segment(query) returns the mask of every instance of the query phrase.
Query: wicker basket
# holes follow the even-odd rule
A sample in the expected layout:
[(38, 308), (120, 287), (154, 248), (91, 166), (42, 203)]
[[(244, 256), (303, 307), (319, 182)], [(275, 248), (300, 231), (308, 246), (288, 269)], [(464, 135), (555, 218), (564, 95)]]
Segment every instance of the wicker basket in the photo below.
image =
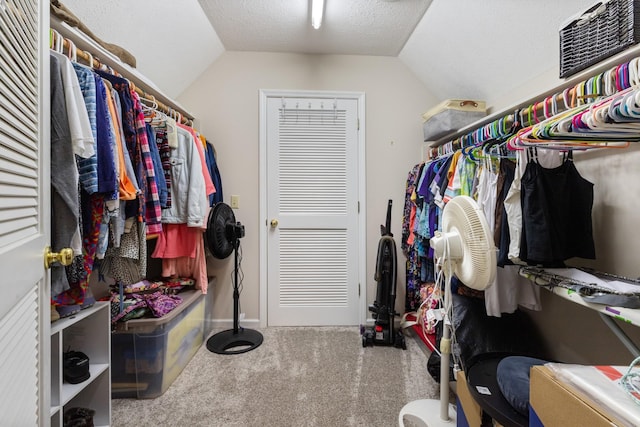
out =
[(560, 77), (562, 78), (570, 76), (640, 41), (640, 0), (610, 0), (600, 2), (583, 12), (572, 17), (560, 30)]

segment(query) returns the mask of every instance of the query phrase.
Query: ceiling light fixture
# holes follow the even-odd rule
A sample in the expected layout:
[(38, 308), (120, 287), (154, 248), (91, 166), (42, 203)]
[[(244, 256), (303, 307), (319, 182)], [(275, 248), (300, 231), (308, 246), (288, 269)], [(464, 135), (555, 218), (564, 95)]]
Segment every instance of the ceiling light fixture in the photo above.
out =
[(319, 29), (322, 23), (324, 4), (324, 0), (312, 0), (312, 6), (311, 17), (312, 25), (314, 29)]

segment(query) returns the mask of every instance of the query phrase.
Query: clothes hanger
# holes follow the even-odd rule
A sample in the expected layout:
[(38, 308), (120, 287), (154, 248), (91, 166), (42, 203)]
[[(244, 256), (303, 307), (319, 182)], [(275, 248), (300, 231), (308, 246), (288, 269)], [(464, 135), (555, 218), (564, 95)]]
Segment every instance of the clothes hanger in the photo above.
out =
[(63, 49), (64, 47), (64, 42), (68, 43), (67, 44), (67, 56), (71, 62), (77, 62), (77, 52), (75, 44), (69, 39), (63, 39)]
[(147, 123), (152, 123), (156, 119), (160, 112), (158, 109), (158, 104), (155, 99), (154, 95), (149, 95), (144, 91), (143, 94), (139, 96), (140, 103), (143, 114)]
[(56, 30), (53, 30), (55, 36), (54, 39), (54, 51), (55, 51), (61, 54), (63, 53), (63, 49), (64, 39)]

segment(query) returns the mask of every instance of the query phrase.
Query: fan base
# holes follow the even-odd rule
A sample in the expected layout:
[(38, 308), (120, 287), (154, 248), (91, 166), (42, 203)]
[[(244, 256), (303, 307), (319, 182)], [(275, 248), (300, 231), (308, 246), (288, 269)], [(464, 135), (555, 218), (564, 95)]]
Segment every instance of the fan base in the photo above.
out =
[(403, 407), (400, 411), (398, 425), (404, 427), (404, 420), (413, 422), (409, 425), (417, 425), (430, 427), (451, 426), (456, 426), (456, 407), (449, 403), (448, 408), (449, 421), (440, 419), (440, 400), (434, 399), (423, 399), (410, 402)]
[(236, 332), (232, 329), (217, 333), (208, 339), (206, 345), (209, 351), (219, 354), (241, 354), (253, 350), (261, 345), (263, 341), (263, 337), (261, 333), (254, 330), (241, 328)]

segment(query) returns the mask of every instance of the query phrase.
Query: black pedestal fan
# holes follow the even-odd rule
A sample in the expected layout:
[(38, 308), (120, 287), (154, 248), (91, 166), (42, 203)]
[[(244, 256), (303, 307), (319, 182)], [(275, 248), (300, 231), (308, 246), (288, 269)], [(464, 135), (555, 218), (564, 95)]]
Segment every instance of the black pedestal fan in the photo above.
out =
[(245, 233), (244, 227), (240, 222), (236, 222), (234, 212), (227, 204), (220, 202), (213, 207), (209, 215), (206, 234), (206, 244), (213, 256), (219, 259), (225, 259), (234, 251), (234, 284), (233, 299), (234, 303), (233, 312), (233, 329), (220, 332), (215, 334), (208, 339), (206, 345), (208, 350), (218, 354), (238, 354), (250, 351), (261, 345), (263, 341), (262, 334), (254, 330), (239, 327), (239, 289), (238, 278), (239, 264), (238, 251), (240, 243), (240, 238), (244, 237)]

